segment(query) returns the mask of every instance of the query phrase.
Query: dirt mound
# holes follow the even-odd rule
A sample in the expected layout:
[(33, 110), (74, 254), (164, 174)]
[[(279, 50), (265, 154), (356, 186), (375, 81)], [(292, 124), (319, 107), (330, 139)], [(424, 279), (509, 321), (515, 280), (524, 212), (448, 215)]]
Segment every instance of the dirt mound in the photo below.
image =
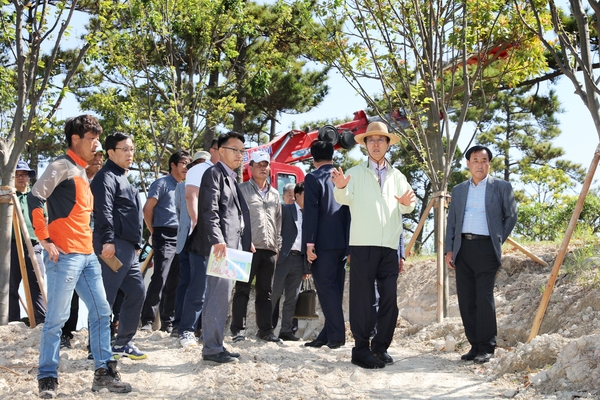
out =
[[(582, 259), (578, 268), (565, 267), (559, 276), (538, 336), (530, 342), (526, 342), (556, 255), (556, 246), (534, 247), (532, 252), (547, 262), (547, 266), (538, 264), (519, 252), (506, 248), (502, 267), (498, 273), (495, 294), (498, 318), (498, 347), (495, 358), (483, 366), (460, 361), (460, 355), (468, 349), (458, 310), (454, 273), (450, 271), (449, 282), (448, 317), (437, 323), (436, 267), (434, 258), (407, 262), (407, 270), (398, 279), (398, 300), (400, 315), (389, 352), (396, 362), (381, 371), (364, 371), (350, 363), (353, 339), (347, 322), (347, 345), (335, 350), (306, 348), (303, 342), (265, 343), (255, 338), (256, 328), (252, 296), (248, 308), (246, 340), (235, 344), (226, 336), (226, 348), (243, 354), (239, 363), (215, 366), (202, 361), (201, 346), (188, 350), (181, 349), (177, 339), (163, 332), (137, 333), (136, 344), (150, 356), (144, 361), (120, 360), (124, 380), (132, 383), (135, 391), (127, 397), (162, 398), (263, 398), (298, 399), (311, 397), (360, 399), (373, 398), (466, 398), (571, 399), (577, 397), (600, 398), (600, 292), (597, 272), (600, 259), (593, 257)], [(37, 398), (36, 376), (41, 327), (30, 329), (20, 322), (0, 327), (0, 398)], [(61, 350), (59, 373), (59, 396), (73, 398), (104, 398), (107, 394), (93, 394), (90, 390), (94, 364), (86, 360), (87, 330), (76, 332), (73, 349)], [(324, 323), (321, 311), (318, 320), (301, 320), (298, 334), (305, 341), (314, 339)], [(344, 301), (346, 320), (348, 316), (348, 294), (346, 290)], [(570, 255), (566, 262), (578, 261), (578, 256)]]

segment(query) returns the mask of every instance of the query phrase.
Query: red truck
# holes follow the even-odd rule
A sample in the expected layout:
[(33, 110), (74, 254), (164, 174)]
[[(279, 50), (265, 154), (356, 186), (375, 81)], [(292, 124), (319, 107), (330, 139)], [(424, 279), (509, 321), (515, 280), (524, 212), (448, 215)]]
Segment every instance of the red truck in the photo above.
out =
[(303, 182), (305, 174), (302, 168), (293, 164), (311, 158), (310, 149), (312, 143), (316, 140), (331, 141), (336, 149), (350, 149), (356, 144), (354, 136), (365, 132), (370, 121), (363, 110), (354, 113), (354, 119), (350, 121), (336, 126), (326, 125), (317, 130), (307, 132), (296, 130), (292, 130), (276, 138), (269, 143), (248, 149), (244, 157), (243, 174), (243, 181), (249, 180), (251, 176), (249, 164), (250, 155), (254, 152), (260, 150), (265, 151), (271, 155), (271, 171), (270, 184), (282, 194), (284, 186), (288, 183)]

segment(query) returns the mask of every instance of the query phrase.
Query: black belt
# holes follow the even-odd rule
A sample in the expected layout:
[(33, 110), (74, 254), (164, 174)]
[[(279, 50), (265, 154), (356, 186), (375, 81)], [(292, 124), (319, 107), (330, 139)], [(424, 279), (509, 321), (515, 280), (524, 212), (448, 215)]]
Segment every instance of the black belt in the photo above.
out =
[(460, 236), (465, 239), (468, 240), (485, 240), (490, 239), (490, 236), (473, 234), (468, 233), (464, 233)]
[(291, 250), (289, 254), (291, 255), (300, 256), (302, 255), (301, 251), (293, 250)]

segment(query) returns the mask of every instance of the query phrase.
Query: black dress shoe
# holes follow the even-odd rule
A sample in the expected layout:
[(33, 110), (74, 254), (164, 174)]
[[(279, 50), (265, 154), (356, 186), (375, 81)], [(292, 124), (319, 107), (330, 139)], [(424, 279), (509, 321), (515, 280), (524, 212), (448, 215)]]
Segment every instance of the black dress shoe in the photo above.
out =
[(331, 341), (327, 343), (327, 346), (331, 349), (337, 349), (344, 345), (345, 343), (346, 342), (336, 341)]
[(373, 357), (374, 357), (382, 361), (386, 364), (393, 364), (393, 358), (385, 351), (383, 352), (377, 352), (373, 353)]
[(240, 357), (240, 353), (234, 352), (230, 352), (224, 347), (223, 346), (224, 352), (224, 353), (231, 357), (235, 358), (239, 358)]
[(473, 348), (472, 347), (469, 351), (461, 356), (461, 360), (467, 361), (471, 361), (475, 359), (475, 358), (478, 354), (478, 351)]
[(264, 335), (257, 333), (256, 337), (257, 336), (260, 339), (269, 342), (271, 342), (278, 343), (282, 341), (272, 333), (271, 333)]
[(301, 339), (299, 338), (292, 333), (280, 333), (278, 337), (284, 341), (297, 341)]
[(328, 343), (318, 340), (313, 340), (315, 341), (308, 342), (304, 344), (304, 346), (309, 347), (319, 348), (327, 344)]
[(493, 353), (488, 353), (482, 352), (478, 354), (477, 355), (474, 359), (474, 363), (481, 364), (488, 362), (489, 362), (493, 355)]
[(238, 359), (229, 355), (224, 351), (222, 352), (217, 354), (209, 355), (203, 355), (203, 360), (212, 362), (221, 363), (219, 364), (234, 362), (238, 362)]
[(356, 365), (366, 369), (380, 369), (384, 368), (386, 364), (381, 360), (376, 358), (369, 354), (368, 356), (359, 358), (357, 357), (352, 357), (351, 362)]

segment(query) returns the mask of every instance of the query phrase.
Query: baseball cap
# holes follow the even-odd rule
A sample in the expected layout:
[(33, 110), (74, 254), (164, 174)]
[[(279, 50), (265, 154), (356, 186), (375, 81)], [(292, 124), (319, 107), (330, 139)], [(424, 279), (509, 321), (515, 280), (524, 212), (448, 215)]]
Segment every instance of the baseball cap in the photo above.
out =
[(101, 144), (101, 143), (98, 142), (98, 145), (95, 150), (95, 153), (102, 152), (104, 152), (104, 150)]
[(197, 151), (194, 155), (192, 161), (193, 162), (200, 160), (210, 160), (211, 156), (209, 152), (205, 151)]
[(251, 154), (250, 161), (257, 163), (259, 162), (266, 161), (270, 164), (270, 156), (267, 152), (263, 151), (256, 151)]
[(33, 170), (29, 168), (28, 164), (24, 160), (20, 160), (17, 164), (16, 171), (27, 171), (29, 174), (30, 178), (35, 178), (36, 174), (37, 173)]

